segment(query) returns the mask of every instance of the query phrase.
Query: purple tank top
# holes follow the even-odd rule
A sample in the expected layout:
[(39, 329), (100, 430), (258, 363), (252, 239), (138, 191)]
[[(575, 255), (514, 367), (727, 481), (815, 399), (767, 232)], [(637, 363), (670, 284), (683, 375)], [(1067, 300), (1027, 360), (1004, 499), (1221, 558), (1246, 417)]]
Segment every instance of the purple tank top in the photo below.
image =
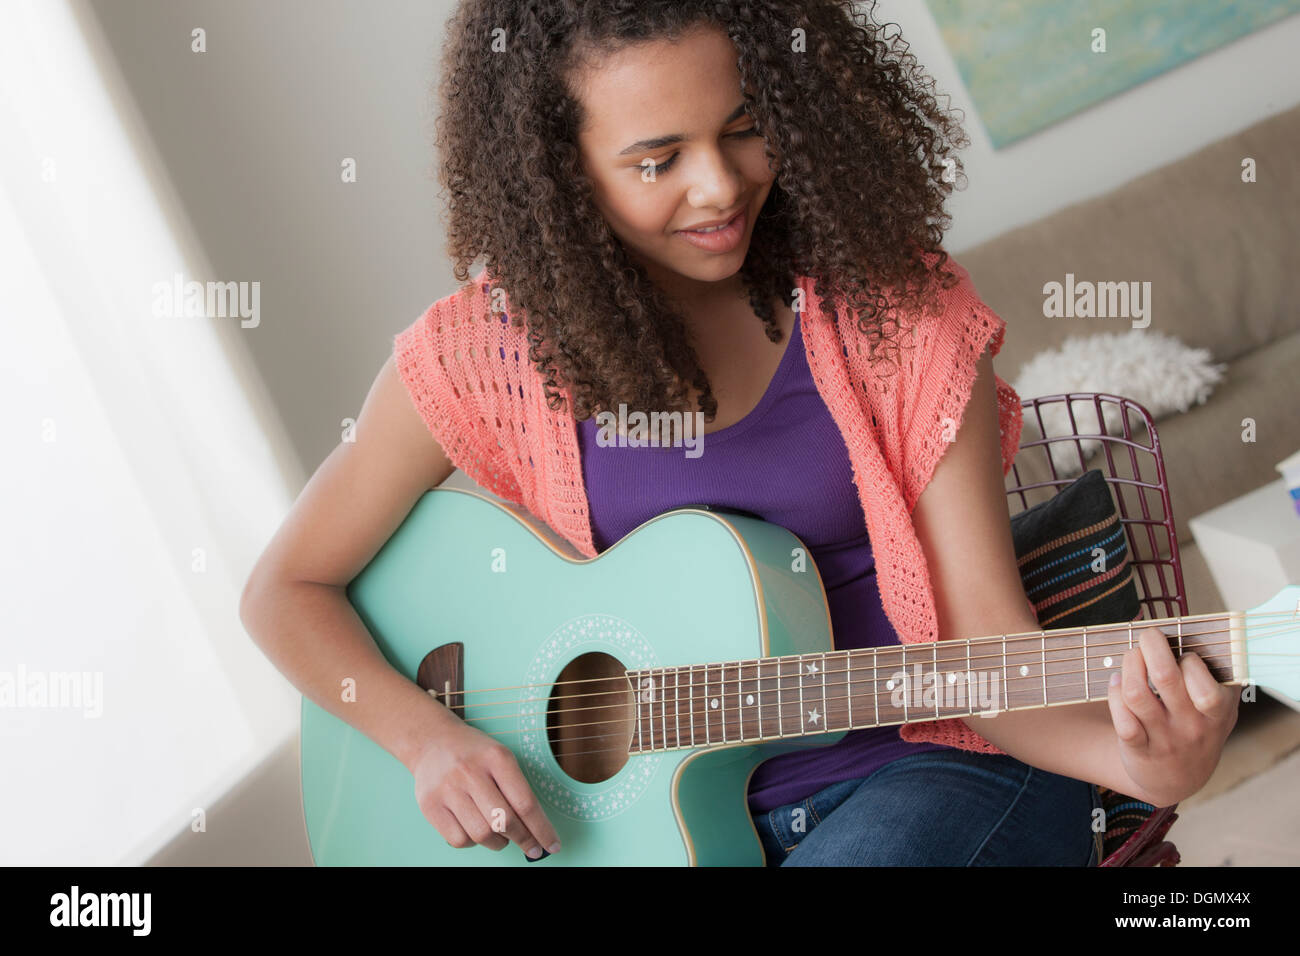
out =
[[(898, 635), (885, 614), (879, 595), (874, 559), (846, 445), (810, 374), (798, 313), (779, 367), (758, 405), (740, 421), (703, 437), (703, 453), (691, 458), (684, 447), (601, 447), (597, 442), (598, 427), (593, 418), (578, 424), (578, 435), (595, 547), (601, 552), (646, 521), (672, 508), (700, 502), (748, 511), (797, 535), (811, 551), (824, 583), (837, 650), (898, 644)], [(936, 743), (903, 743), (896, 726), (851, 731), (836, 744), (779, 754), (759, 765), (749, 781), (750, 812), (763, 812), (804, 798), (834, 782), (863, 777), (895, 759), (910, 754), (952, 748)]]

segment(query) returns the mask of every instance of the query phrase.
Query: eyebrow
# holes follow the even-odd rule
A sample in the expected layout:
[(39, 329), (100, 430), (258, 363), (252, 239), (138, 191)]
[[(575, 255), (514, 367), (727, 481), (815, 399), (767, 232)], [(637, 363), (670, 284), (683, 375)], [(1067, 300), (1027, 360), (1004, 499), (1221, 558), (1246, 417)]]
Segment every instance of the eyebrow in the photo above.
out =
[[(647, 151), (651, 151), (686, 140), (685, 134), (677, 133), (638, 141), (620, 151), (619, 156)], [(743, 101), (723, 122), (724, 126), (741, 117), (745, 111), (745, 105)]]

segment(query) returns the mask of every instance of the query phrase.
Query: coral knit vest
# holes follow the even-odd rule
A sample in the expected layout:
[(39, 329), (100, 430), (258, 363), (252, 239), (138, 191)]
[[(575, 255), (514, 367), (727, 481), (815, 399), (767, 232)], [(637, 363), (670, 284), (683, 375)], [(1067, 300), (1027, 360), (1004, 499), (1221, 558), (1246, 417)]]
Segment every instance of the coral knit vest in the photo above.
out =
[[(902, 643), (932, 642), (938, 638), (936, 606), (927, 563), (910, 517), (952, 435), (959, 428), (977, 371), (976, 362), (987, 346), (995, 356), (1002, 346), (1006, 323), (977, 296), (966, 271), (950, 259), (946, 267), (959, 278), (957, 285), (937, 292), (938, 307), (902, 322), (910, 337), (890, 374), (877, 375), (848, 309), (824, 307), (809, 276), (798, 276), (804, 349), (818, 390), (845, 440), (875, 557), (882, 604)], [(436, 303), (394, 339), (395, 366), (424, 422), (454, 464), (487, 490), (530, 511), (587, 558), (595, 555), (577, 433), (565, 388), (566, 406), (555, 412), (547, 406), (542, 377), (528, 360), (526, 330), (513, 325), (502, 289), (494, 292), (487, 271)], [(901, 725), (900, 736), (905, 741), (930, 741), (976, 752), (1003, 752), (957, 718)], [(1019, 445), (1022, 423), (1020, 398), (1006, 382), (996, 377), (1003, 474), (1009, 471)]]

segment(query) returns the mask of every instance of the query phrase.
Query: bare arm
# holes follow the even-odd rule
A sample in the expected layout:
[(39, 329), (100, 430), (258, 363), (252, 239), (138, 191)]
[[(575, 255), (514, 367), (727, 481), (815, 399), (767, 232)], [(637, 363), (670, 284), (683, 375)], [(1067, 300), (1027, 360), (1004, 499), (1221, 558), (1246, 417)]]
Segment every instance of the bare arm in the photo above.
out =
[[(255, 643), (304, 696), (365, 734), (402, 762), (415, 777), (417, 797), (426, 816), (454, 847), (479, 843), (500, 850), (508, 841), (486, 825), (493, 808), (509, 804), (517, 811), (504, 834), (527, 849), (555, 844), (555, 832), (542, 814), (508, 750), (467, 725), (386, 661), (346, 596), (346, 586), (363, 569), (402, 522), (423, 493), (445, 481), (455, 468), (418, 415), (390, 357), (378, 374), (358, 418), (355, 442), (340, 443), (317, 469), (253, 569), (241, 595), (240, 618)], [(353, 679), (358, 690), (355, 701), (344, 702), (341, 691), (345, 678)]]
[[(914, 508), (913, 521), (927, 560), (936, 599), (939, 633), (944, 640), (1042, 630), (1031, 612), (1018, 571), (1007, 508), (1000, 452), (996, 396), (991, 355), (986, 351), (978, 361), (978, 372), (956, 441), (947, 449)], [(1003, 713), (993, 718), (962, 718), (967, 726), (1016, 759), (1041, 769), (1099, 784), (1146, 801), (1148, 795), (1130, 779), (1121, 760), (1106, 700), (1074, 705)]]

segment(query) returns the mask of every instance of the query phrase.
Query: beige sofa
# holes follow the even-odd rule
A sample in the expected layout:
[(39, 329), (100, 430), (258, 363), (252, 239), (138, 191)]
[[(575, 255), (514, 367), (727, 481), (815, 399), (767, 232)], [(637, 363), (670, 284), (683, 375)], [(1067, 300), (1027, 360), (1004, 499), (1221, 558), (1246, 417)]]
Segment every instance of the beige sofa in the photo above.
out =
[[(1300, 161), (1300, 108), (1294, 108), (1141, 177), (1108, 194), (1068, 208), (954, 256), (969, 270), (980, 295), (1009, 323), (1004, 347), (996, 362), (999, 375), (1012, 383), (1024, 362), (1070, 335), (1128, 331), (1132, 322), (1122, 318), (1044, 318), (1044, 284), (1072, 273), (1078, 281), (1151, 281), (1151, 329), (1163, 331), (1229, 365), (1225, 376), (1206, 403), (1155, 421), (1166, 465), (1190, 614), (1226, 609), (1188, 530), (1189, 518), (1279, 478), (1273, 465), (1300, 448)], [(1029, 476), (1047, 475), (1045, 455), (1025, 453)], [(1255, 159), (1257, 182), (1242, 182), (1243, 159)], [(1255, 442), (1242, 441), (1244, 418), (1255, 422)]]

